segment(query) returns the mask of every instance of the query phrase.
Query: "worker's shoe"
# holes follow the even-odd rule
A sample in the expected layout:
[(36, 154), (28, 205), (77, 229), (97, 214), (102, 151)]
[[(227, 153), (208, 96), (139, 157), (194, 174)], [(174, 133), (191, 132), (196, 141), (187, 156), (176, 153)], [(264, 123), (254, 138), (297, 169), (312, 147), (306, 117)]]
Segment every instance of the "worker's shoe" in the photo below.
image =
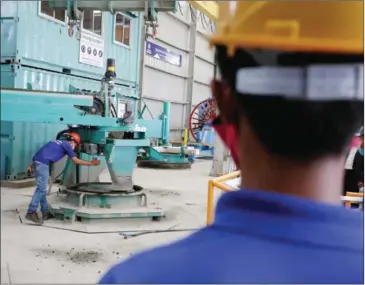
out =
[(31, 213), (27, 213), (25, 217), (26, 219), (35, 223), (35, 224), (39, 224), (39, 225), (43, 224), (43, 220), (39, 218), (37, 213), (35, 212)]
[(51, 213), (47, 212), (46, 213), (42, 213), (42, 217), (43, 221), (48, 220), (54, 218), (54, 217)]

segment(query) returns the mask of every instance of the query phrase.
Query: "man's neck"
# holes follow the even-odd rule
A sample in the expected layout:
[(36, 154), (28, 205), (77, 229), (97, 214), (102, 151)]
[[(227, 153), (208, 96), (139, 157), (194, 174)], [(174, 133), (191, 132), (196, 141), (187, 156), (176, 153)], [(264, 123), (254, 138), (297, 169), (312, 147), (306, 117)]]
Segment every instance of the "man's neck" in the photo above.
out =
[(340, 197), (342, 192), (344, 171), (344, 158), (327, 158), (315, 163), (299, 165), (295, 163), (274, 160), (270, 161), (257, 159), (254, 162), (241, 164), (242, 180), (242, 188), (263, 190), (273, 192), (311, 199), (322, 202), (334, 204), (340, 203)]

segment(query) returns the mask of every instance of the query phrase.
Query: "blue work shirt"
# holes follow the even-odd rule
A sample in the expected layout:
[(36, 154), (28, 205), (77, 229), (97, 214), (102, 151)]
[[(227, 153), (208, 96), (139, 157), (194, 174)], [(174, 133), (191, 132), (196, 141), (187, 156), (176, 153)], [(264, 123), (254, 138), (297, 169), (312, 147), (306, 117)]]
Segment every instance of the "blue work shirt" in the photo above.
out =
[(126, 261), (115, 266), (100, 280), (101, 284), (136, 283), (144, 284), (151, 283), (178, 283), (182, 284), (199, 283), (249, 283), (253, 284), (262, 283), (303, 283), (326, 283), (330, 284), (349, 283), (364, 284), (364, 245), (363, 212), (347, 209), (341, 205), (330, 205), (296, 197), (260, 191), (242, 190), (224, 194), (218, 203), (214, 223), (179, 241), (135, 255)]
[(71, 158), (75, 157), (76, 156), (69, 142), (65, 140), (55, 140), (49, 142), (42, 147), (33, 157), (33, 161), (38, 161), (47, 165), (57, 162), (62, 159), (65, 155), (67, 155)]

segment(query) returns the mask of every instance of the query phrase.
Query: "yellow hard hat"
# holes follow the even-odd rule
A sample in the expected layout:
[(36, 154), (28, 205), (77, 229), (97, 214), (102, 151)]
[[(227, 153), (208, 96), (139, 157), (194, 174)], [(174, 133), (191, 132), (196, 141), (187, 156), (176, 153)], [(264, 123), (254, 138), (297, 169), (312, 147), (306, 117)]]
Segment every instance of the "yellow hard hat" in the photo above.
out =
[(221, 45), (226, 46), (230, 54), (234, 53), (236, 48), (258, 48), (288, 51), (317, 52), (353, 54), (363, 54), (363, 19), (363, 0), (353, 1), (300, 1), (296, 0), (290, 1), (275, 1), (219, 1), (219, 17), (217, 23), (217, 33), (210, 38), (211, 45)]

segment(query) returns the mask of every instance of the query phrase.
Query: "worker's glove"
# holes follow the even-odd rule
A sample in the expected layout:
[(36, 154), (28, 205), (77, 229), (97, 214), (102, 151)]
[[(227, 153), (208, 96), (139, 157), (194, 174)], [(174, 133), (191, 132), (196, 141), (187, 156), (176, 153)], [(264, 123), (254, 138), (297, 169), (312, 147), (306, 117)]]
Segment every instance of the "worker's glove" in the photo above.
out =
[(91, 165), (94, 166), (99, 166), (100, 164), (100, 160), (96, 159), (94, 159), (91, 161)]
[(27, 171), (26, 172), (28, 177), (30, 177), (32, 173), (32, 166), (30, 165), (27, 169)]

